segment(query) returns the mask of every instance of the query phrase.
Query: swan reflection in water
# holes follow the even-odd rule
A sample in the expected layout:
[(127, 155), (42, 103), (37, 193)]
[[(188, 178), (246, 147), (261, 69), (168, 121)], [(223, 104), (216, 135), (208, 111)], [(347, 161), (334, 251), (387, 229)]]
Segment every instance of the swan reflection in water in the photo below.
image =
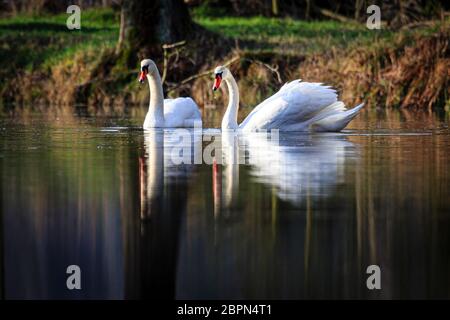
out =
[[(344, 156), (348, 157), (355, 148), (344, 136), (308, 135), (286, 136), (282, 134), (223, 132), (212, 130), (196, 134), (194, 130), (154, 130), (146, 132), (144, 136), (145, 156), (139, 159), (140, 193), (141, 200), (139, 253), (137, 263), (140, 273), (133, 283), (137, 285), (136, 294), (141, 298), (161, 296), (169, 298), (181, 296), (190, 291), (185, 285), (186, 280), (186, 253), (193, 249), (185, 242), (184, 233), (194, 227), (186, 222), (196, 212), (189, 212), (188, 201), (188, 192), (193, 192), (206, 187), (192, 184), (198, 164), (212, 167), (214, 214), (215, 219), (233, 217), (240, 221), (246, 211), (241, 207), (239, 196), (239, 187), (252, 188), (255, 184), (251, 180), (270, 187), (280, 199), (287, 201), (294, 205), (300, 205), (304, 195), (325, 195), (342, 180)], [(213, 141), (202, 148), (202, 140)], [(210, 150), (215, 157), (211, 160), (207, 159)], [(221, 227), (211, 232), (219, 234)], [(199, 276), (189, 268), (195, 278)], [(221, 280), (227, 278), (218, 275)], [(202, 137), (210, 135), (210, 139)], [(201, 250), (193, 254), (201, 254)], [(214, 143), (215, 147), (209, 147)]]
[(190, 224), (180, 244), (177, 279), (177, 298), (217, 299), (244, 298), (288, 298), (308, 296), (306, 289), (311, 267), (323, 264), (328, 266), (333, 255), (324, 255), (325, 259), (316, 264), (316, 242), (318, 235), (312, 233), (312, 222), (316, 215), (324, 214), (320, 207), (306, 204), (315, 201), (332, 201), (336, 187), (343, 181), (344, 167), (358, 158), (357, 148), (343, 135), (274, 134), (266, 133), (213, 132), (205, 131), (221, 141), (220, 150), (211, 169), (214, 195), (214, 217), (190, 214)]
[[(237, 132), (233, 131), (224, 131), (215, 138), (221, 140), (221, 149), (215, 156), (213, 164), (213, 185), (214, 213), (217, 217), (221, 211), (227, 211), (234, 208), (237, 204), (238, 199), (239, 181), (239, 164), (243, 162), (240, 157), (241, 155), (239, 151), (239, 138)], [(222, 173), (221, 164), (224, 168)]]
[(165, 187), (172, 184), (186, 183), (194, 171), (196, 159), (201, 155), (201, 131), (186, 129), (166, 130), (154, 129), (145, 131), (144, 136), (145, 156), (139, 158), (140, 178), (141, 219), (149, 218), (153, 212), (160, 210), (163, 203), (164, 193), (167, 191)]
[(223, 131), (220, 137), (222, 144), (222, 159), (223, 169), (220, 173), (219, 166), (215, 161), (213, 168), (213, 177), (215, 208), (215, 215), (220, 209), (227, 210), (236, 205), (239, 186), (239, 163), (249, 166), (250, 175), (254, 181), (272, 187), (279, 199), (289, 202), (293, 205), (300, 206), (304, 197), (325, 196), (331, 194), (336, 186), (344, 182), (344, 161), (357, 158), (357, 151), (353, 144), (344, 135), (328, 134), (318, 134), (318, 135), (283, 133), (275, 131), (269, 132), (240, 133), (233, 131)]
[(186, 212), (188, 184), (194, 173), (196, 152), (201, 152), (201, 130), (199, 135), (194, 130), (180, 129), (176, 131), (155, 129), (144, 132), (145, 157), (139, 157), (140, 201), (141, 232), (140, 239), (140, 257), (137, 263), (140, 270), (138, 280), (132, 282), (138, 285), (136, 294), (142, 298), (149, 298), (158, 297), (173, 298), (175, 293), (175, 278), (179, 236), (181, 221)]

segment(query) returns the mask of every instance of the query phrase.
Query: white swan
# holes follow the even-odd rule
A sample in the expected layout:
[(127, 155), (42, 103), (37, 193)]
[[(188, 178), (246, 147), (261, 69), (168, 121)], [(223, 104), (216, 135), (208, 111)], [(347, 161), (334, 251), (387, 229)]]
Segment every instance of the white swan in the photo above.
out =
[(229, 103), (222, 121), (222, 129), (241, 129), (244, 131), (252, 131), (278, 129), (282, 131), (330, 131), (334, 132), (342, 130), (358, 113), (364, 104), (361, 104), (351, 110), (347, 110), (343, 102), (337, 100), (337, 95), (335, 90), (328, 86), (324, 86), (320, 83), (301, 82), (299, 79), (285, 84), (277, 93), (265, 100), (257, 106), (251, 112), (239, 126), (237, 122), (237, 115), (239, 103), (239, 93), (237, 83), (228, 68), (220, 66), (215, 69), (215, 79), (213, 90), (217, 90), (223, 79), (226, 83), (229, 91)]
[(143, 125), (143, 129), (156, 128), (194, 127), (194, 124), (200, 126), (202, 123), (200, 110), (195, 102), (190, 98), (164, 99), (163, 91), (160, 74), (156, 65), (151, 59), (145, 59), (141, 61), (141, 72), (139, 80), (142, 84), (147, 77), (149, 83), (150, 97), (149, 108)]

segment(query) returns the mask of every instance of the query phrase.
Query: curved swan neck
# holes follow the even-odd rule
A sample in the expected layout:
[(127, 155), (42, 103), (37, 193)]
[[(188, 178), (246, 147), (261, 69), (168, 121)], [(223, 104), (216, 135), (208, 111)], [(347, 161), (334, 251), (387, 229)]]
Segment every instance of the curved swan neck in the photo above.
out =
[(239, 90), (236, 82), (233, 76), (230, 74), (225, 80), (228, 87), (229, 95), (229, 102), (225, 113), (222, 122), (222, 129), (237, 129), (238, 127), (237, 119), (239, 102)]
[(161, 79), (158, 70), (151, 75), (147, 75), (147, 79), (149, 84), (150, 96), (149, 108), (145, 119), (144, 128), (147, 124), (147, 127), (159, 127), (163, 126), (164, 122), (164, 113), (163, 109), (164, 103), (164, 98), (162, 84)]

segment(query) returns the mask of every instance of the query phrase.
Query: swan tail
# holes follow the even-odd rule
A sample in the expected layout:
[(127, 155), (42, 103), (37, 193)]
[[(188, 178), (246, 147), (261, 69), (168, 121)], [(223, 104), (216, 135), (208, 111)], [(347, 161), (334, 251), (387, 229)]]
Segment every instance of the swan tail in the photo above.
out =
[(322, 111), (321, 114), (327, 113), (329, 115), (322, 117), (316, 121), (312, 121), (310, 127), (312, 131), (319, 131), (336, 132), (340, 131), (345, 128), (348, 124), (359, 112), (363, 107), (365, 103), (361, 103), (361, 104), (349, 110), (347, 110), (342, 102), (338, 102), (329, 106)]
[(333, 103), (319, 111), (319, 113), (318, 115), (326, 116), (338, 113), (346, 112), (347, 110), (344, 103), (342, 101), (338, 101)]

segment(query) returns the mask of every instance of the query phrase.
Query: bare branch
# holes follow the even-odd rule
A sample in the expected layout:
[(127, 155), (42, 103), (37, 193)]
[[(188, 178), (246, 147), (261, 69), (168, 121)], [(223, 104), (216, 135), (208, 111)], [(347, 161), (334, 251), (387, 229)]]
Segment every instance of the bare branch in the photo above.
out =
[(348, 23), (359, 24), (357, 21), (339, 14), (331, 11), (331, 10), (324, 9), (317, 7), (315, 7), (313, 8), (321, 14), (327, 17), (341, 22)]
[(171, 44), (163, 44), (162, 47), (164, 50), (169, 49), (175, 48), (176, 47), (183, 46), (187, 43), (186, 42), (185, 40)]
[(252, 59), (244, 58), (243, 60), (254, 63), (258, 64), (265, 67), (275, 74), (279, 83), (282, 84), (283, 82), (281, 78), (281, 76), (278, 70), (279, 68), (279, 66), (278, 65), (274, 67), (271, 66), (261, 61)]
[[(210, 69), (201, 73), (193, 75), (183, 80), (179, 83), (172, 87), (167, 89), (167, 93), (168, 93), (177, 89), (189, 82), (194, 80), (205, 76), (210, 75), (213, 73), (214, 69)], [(228, 66), (232, 64), (241, 59), (239, 56), (233, 58), (224, 64), (224, 66)]]
[[(162, 45), (163, 51), (163, 72), (161, 81), (164, 83), (167, 76), (168, 63), (170, 58), (170, 56), (168, 52), (169, 49), (177, 48), (185, 45), (186, 43), (186, 41), (185, 40), (171, 44), (164, 44)], [(178, 48), (176, 51), (177, 59), (175, 60), (178, 60)]]

